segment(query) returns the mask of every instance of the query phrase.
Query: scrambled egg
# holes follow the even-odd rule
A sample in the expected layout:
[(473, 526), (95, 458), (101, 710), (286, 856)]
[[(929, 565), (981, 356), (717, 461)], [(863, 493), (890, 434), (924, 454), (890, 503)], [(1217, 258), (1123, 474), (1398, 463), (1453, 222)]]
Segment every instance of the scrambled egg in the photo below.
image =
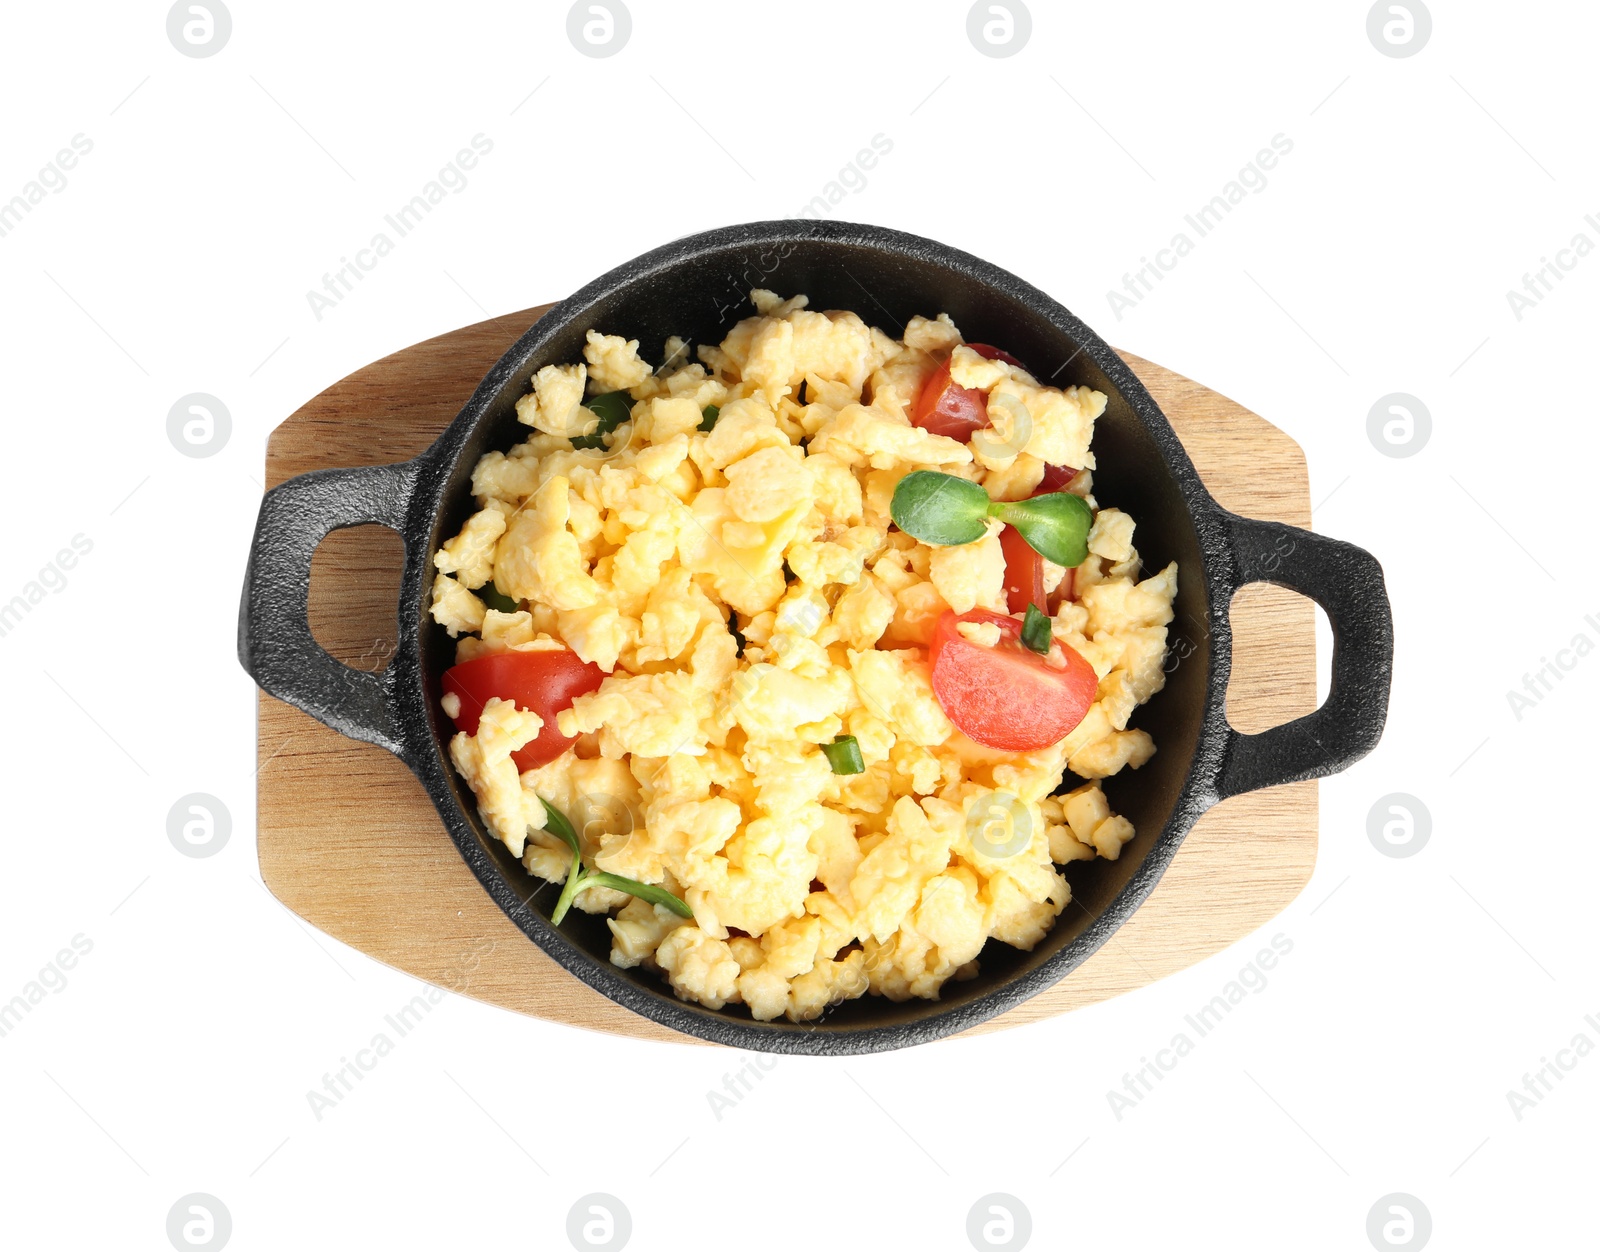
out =
[[(1100, 677), (1096, 703), (1066, 740), (1034, 754), (983, 749), (954, 728), (932, 692), (926, 648), (933, 623), (945, 609), (1006, 611), (1000, 526), (966, 547), (929, 547), (892, 527), (888, 508), (897, 481), (914, 469), (935, 469), (979, 482), (995, 500), (1027, 498), (1050, 463), (1080, 469), (1070, 487), (1093, 504), (1091, 438), (1106, 397), (1088, 388), (1043, 386), (1023, 369), (971, 352), (948, 317), (914, 318), (897, 341), (850, 312), (812, 312), (805, 298), (753, 292), (757, 313), (690, 362), (684, 341), (669, 340), (660, 370), (640, 358), (638, 342), (589, 331), (582, 363), (540, 368), (516, 411), (532, 433), (519, 447), (482, 457), (472, 477), (478, 510), (434, 557), (433, 617), (458, 640), (459, 661), (492, 652), (567, 647), (609, 675), (555, 720), (574, 748), (520, 777), (510, 755), (541, 731), (539, 716), (490, 699), (475, 735), (456, 734), (449, 749), (489, 828), (538, 877), (564, 880), (571, 851), (544, 828), (543, 796), (579, 829), (585, 865), (667, 888), (688, 902), (693, 920), (598, 885), (579, 892), (577, 908), (610, 915), (614, 965), (657, 969), (680, 996), (713, 1008), (742, 1003), (756, 1019), (813, 1020), (837, 1002), (866, 994), (937, 998), (945, 981), (972, 977), (989, 939), (1028, 950), (1048, 932), (1071, 895), (1057, 864), (1118, 855), (1136, 831), (1110, 808), (1098, 780), (1149, 760), (1155, 745), (1128, 719), (1162, 685), (1177, 566), (1142, 578), (1131, 516), (1096, 508), (1087, 557), (1053, 619), (1054, 636), (1080, 653)], [(997, 430), (1025, 411), (1031, 429), (1024, 447), (941, 437), (913, 425), (908, 414), (928, 377), (948, 358), (956, 383), (986, 391)], [(632, 412), (601, 449), (575, 449), (570, 441), (597, 428), (583, 396), (625, 389)], [(844, 733), (857, 737), (866, 770), (835, 776), (819, 746)], [(475, 594), (490, 584), (523, 607), (498, 613)], [(993, 645), (994, 626), (962, 626), (968, 637)], [(1046, 563), (1046, 588), (1055, 591), (1069, 572)], [(702, 429), (705, 408), (720, 408), (711, 430)], [(1068, 769), (1083, 783), (1061, 793)]]

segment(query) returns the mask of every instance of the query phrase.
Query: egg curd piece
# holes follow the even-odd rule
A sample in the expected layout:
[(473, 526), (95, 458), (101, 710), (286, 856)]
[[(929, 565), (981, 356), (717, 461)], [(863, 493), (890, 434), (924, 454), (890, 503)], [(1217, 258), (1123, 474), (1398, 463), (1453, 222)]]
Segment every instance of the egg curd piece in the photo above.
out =
[(1000, 540), (1001, 524), (991, 518), (986, 535), (970, 545), (934, 548), (929, 559), (928, 578), (947, 606), (959, 615), (976, 608), (983, 608), (1002, 613), (1006, 612), (1005, 579), (1005, 559)]
[(533, 392), (518, 401), (516, 407), (517, 419), (545, 434), (570, 438), (591, 432), (598, 423), (598, 417), (581, 409), (587, 373), (584, 365), (562, 366), (546, 365), (533, 376)]
[[(512, 754), (540, 733), (540, 717), (492, 698), (474, 734), (456, 733), (449, 752), (488, 826), (538, 879), (565, 881), (572, 853), (545, 825), (547, 801), (574, 824), (584, 866), (664, 888), (686, 901), (693, 918), (604, 887), (580, 890), (574, 907), (607, 917), (613, 965), (652, 970), (682, 999), (769, 1020), (814, 1021), (850, 997), (937, 998), (948, 980), (976, 975), (989, 941), (1027, 949), (1047, 934), (1072, 895), (1058, 865), (1120, 857), (1138, 832), (1111, 807), (1097, 780), (1144, 763), (1156, 749), (1136, 710), (1163, 686), (1177, 566), (1144, 575), (1131, 514), (1098, 505), (1092, 494), (1092, 432), (1107, 400), (1092, 388), (1045, 386), (1027, 371), (972, 351), (948, 315), (911, 317), (900, 341), (848, 311), (813, 311), (804, 296), (753, 291), (754, 310), (714, 345), (668, 338), (655, 368), (633, 340), (590, 329), (579, 361), (542, 366), (516, 411), (529, 433), (519, 446), (482, 456), (471, 479), (478, 508), (433, 556), (432, 617), (455, 640), (457, 663), (500, 651), (569, 650), (605, 676), (554, 718), (570, 749), (519, 777)], [(1005, 612), (1005, 556), (996, 522), (972, 545), (928, 546), (893, 525), (892, 494), (906, 473), (931, 468), (977, 482), (993, 500), (1027, 499), (1049, 465), (1070, 465), (1093, 514), (1088, 550), (1050, 624), (1054, 637), (1091, 665), (1099, 685), (1084, 720), (1062, 741), (1026, 754), (983, 748), (956, 729), (933, 693), (927, 650), (933, 625), (946, 610)], [(927, 381), (948, 362), (953, 381), (984, 393), (994, 428), (972, 442), (935, 435), (912, 422)], [(1032, 824), (1026, 846), (1003, 856), (972, 836), (996, 809), (998, 791)], [(571, 446), (598, 422), (584, 399), (625, 392), (630, 415), (598, 449)], [(821, 746), (853, 735), (865, 770), (839, 776)], [(488, 587), (520, 602), (511, 614), (487, 608)], [(982, 647), (1000, 638), (993, 625), (962, 627)], [(1046, 590), (1063, 585), (1067, 571), (1046, 563)], [(1061, 795), (1068, 768), (1086, 782)]]
[(433, 558), (435, 567), (442, 573), (453, 574), (464, 587), (475, 591), (488, 583), (493, 573), (496, 544), (508, 525), (504, 509), (491, 507), (480, 510), (471, 517), (457, 536), (443, 545)]
[(856, 903), (857, 938), (887, 942), (919, 901), (924, 885), (947, 865), (961, 820), (960, 810), (936, 800), (923, 801), (924, 808), (908, 797), (896, 802), (888, 823), (888, 836), (863, 858), (851, 881), (850, 892)]
[(483, 706), (476, 735), (459, 732), (450, 741), (451, 761), (473, 789), (486, 824), (514, 855), (521, 857), (529, 824), (518, 772), (510, 755), (533, 740), (544, 726), (541, 717), (530, 711), (520, 710), (512, 702), (493, 697)]
[(530, 506), (521, 510), (512, 519), (496, 547), (494, 572), (496, 585), (509, 597), (538, 601), (558, 610), (584, 609), (598, 602), (602, 593), (587, 569), (576, 537), (566, 528), (571, 512), (568, 479), (558, 476), (549, 480), (535, 493)]
[(703, 489), (693, 501), (691, 518), (678, 531), (678, 557), (693, 574), (709, 576), (715, 595), (741, 612), (754, 614), (772, 606), (784, 591), (783, 553), (812, 507), (811, 477), (800, 468), (796, 451), (764, 446), (726, 467), (728, 487)]
[(819, 430), (812, 443), (814, 449), (854, 468), (888, 469), (903, 465), (907, 468), (934, 468), (971, 463), (974, 455), (968, 445), (944, 436), (934, 435), (889, 412), (851, 403)]
[(620, 758), (629, 754), (650, 757), (703, 753), (707, 739), (701, 727), (693, 676), (683, 673), (613, 675), (595, 692), (577, 697), (570, 709), (558, 714), (557, 722), (562, 734), (572, 736), (599, 731), (599, 750), (607, 757)]
[(720, 855), (685, 868), (686, 898), (698, 916), (704, 908), (725, 927), (734, 927), (754, 936), (790, 917), (801, 916), (817, 866), (817, 855), (808, 848), (810, 837), (824, 822), (820, 805), (810, 804), (782, 817), (759, 817), (748, 822), (743, 831), (728, 841)]
[(432, 585), (430, 611), (435, 621), (446, 629), (453, 639), (466, 632), (481, 630), (485, 620), (486, 607), (480, 599), (455, 579), (441, 573), (436, 575)]
[(609, 392), (630, 389), (639, 385), (651, 376), (652, 368), (638, 356), (639, 341), (625, 340), (618, 336), (603, 335), (591, 330), (586, 335), (584, 353), (589, 378), (597, 392)]
[(809, 678), (779, 666), (761, 663), (744, 670), (734, 682), (733, 712), (738, 723), (751, 740), (795, 738), (818, 744), (837, 735), (837, 719), (847, 708), (854, 693), (849, 675), (831, 670), (825, 678)]

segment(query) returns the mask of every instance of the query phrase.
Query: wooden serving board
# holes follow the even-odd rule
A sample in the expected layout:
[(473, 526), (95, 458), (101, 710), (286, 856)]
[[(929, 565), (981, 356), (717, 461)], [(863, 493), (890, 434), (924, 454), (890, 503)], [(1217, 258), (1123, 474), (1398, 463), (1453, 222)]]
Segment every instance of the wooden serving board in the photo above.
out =
[[(647, 1039), (699, 1043), (623, 1009), (563, 971), (506, 918), (469, 872), (419, 784), (393, 755), (346, 738), (263, 692), (258, 719), (258, 852), (264, 883), (283, 903), (319, 929), (385, 963), (462, 994), (540, 1018)], [(1317, 783), (1305, 782), (1236, 797), (1210, 810), (1192, 830), (1153, 895), (1104, 947), (1057, 986), (974, 1031), (988, 1031), (1041, 1019), (1121, 994), (1192, 965), (1263, 925), (1297, 896), (1314, 870), (1317, 824)], [(549, 305), (485, 321), (424, 342), (366, 366), (311, 400), (274, 431), (267, 446), (267, 486), (310, 470), (403, 461), (423, 451), (459, 410), (483, 374)], [(1157, 365), (1123, 354), (1172, 421), (1211, 493), (1233, 512), (1310, 527), (1309, 484), (1303, 453), (1286, 434), (1233, 402)], [(1259, 583), (1243, 590), (1234, 601), (1235, 654), (1227, 711), (1235, 727), (1251, 733), (1308, 713), (1316, 704), (1314, 613), (1310, 600)], [(380, 526), (335, 531), (318, 550), (313, 566), (309, 614), (314, 635), (336, 658), (362, 669), (381, 669), (394, 649), (402, 550), (398, 536)]]

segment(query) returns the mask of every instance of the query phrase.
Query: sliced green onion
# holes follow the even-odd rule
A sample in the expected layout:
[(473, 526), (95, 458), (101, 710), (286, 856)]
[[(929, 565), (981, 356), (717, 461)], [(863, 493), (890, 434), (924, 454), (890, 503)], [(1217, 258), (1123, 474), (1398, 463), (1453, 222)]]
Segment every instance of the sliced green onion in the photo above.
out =
[(1052, 641), (1052, 620), (1034, 604), (1030, 602), (1027, 607), (1021, 633), (1021, 640), (1026, 647), (1039, 654), (1049, 654)]
[(837, 736), (832, 743), (820, 745), (835, 775), (854, 775), (863, 773), (865, 769), (864, 761), (857, 738), (852, 735)]
[(596, 414), (599, 420), (597, 427), (591, 434), (573, 437), (571, 441), (575, 449), (597, 449), (605, 447), (604, 436), (614, 431), (617, 427), (630, 420), (632, 401), (627, 391), (615, 391), (597, 395), (584, 402), (583, 407)]
[(984, 488), (968, 480), (935, 471), (919, 470), (906, 475), (897, 485), (891, 501), (891, 517), (901, 530), (926, 543), (948, 546), (964, 545), (982, 538), (986, 532), (990, 499)]
[(710, 432), (714, 427), (720, 414), (720, 406), (714, 405), (706, 405), (702, 411), (702, 420), (698, 427), (700, 432)]
[(476, 593), (488, 608), (504, 613), (514, 613), (518, 611), (518, 602), (507, 596), (499, 590), (496, 584), (489, 582), (479, 589)]

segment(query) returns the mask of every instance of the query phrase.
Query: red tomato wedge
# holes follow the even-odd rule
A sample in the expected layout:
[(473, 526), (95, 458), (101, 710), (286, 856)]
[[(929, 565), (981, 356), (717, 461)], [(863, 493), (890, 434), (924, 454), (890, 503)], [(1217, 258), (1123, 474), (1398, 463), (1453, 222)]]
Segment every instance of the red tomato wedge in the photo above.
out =
[(950, 366), (947, 361), (937, 369), (926, 384), (913, 407), (912, 423), (932, 433), (965, 442), (973, 433), (988, 426), (987, 399), (984, 392), (958, 386), (951, 379)]
[[(1056, 642), (1047, 658), (1031, 651), (1021, 643), (1021, 623), (1014, 618), (979, 609), (959, 616), (947, 610), (935, 624), (930, 649), (933, 693), (951, 722), (976, 743), (1003, 751), (1024, 752), (1040, 750), (1060, 741), (1082, 721), (1097, 694), (1098, 679), (1091, 665), (1075, 651)], [(992, 623), (1001, 629), (1000, 643), (991, 649), (965, 639), (956, 628), (962, 622)]]
[[(959, 386), (952, 382), (949, 365), (946, 361), (932, 376), (924, 387), (913, 407), (912, 423), (933, 433), (966, 442), (973, 433), (990, 425), (987, 413), (987, 398), (984, 392)], [(1000, 359), (1019, 368), (1025, 368), (1017, 358), (1002, 350), (985, 344), (968, 344), (969, 348), (987, 359)]]
[(1078, 471), (1071, 467), (1051, 465), (1046, 465), (1041, 482), (1035, 490), (1034, 495), (1046, 494), (1062, 490), (1076, 477)]
[[(1029, 602), (1052, 614), (1063, 598), (1072, 598), (1073, 570), (1068, 570), (1057, 591), (1049, 597), (1052, 603), (1047, 606), (1044, 585), (1043, 559), (1013, 527), (1005, 526), (1000, 537), (1006, 565), (1005, 582), (1008, 610), (1013, 613), (1024, 613)], [(1036, 497), (1063, 489), (1076, 475), (1077, 471), (1069, 467), (1046, 465), (1041, 482), (1032, 494)]]
[(558, 758), (575, 740), (560, 734), (556, 726), (556, 714), (569, 708), (576, 697), (597, 690), (605, 676), (598, 666), (582, 661), (574, 652), (563, 650), (511, 651), (481, 656), (448, 669), (442, 679), (443, 690), (460, 697), (460, 710), (454, 721), (458, 730), (475, 735), (486, 702), (495, 697), (512, 701), (518, 708), (538, 714), (545, 722), (536, 738), (512, 755), (520, 773)]
[(1067, 569), (1061, 582), (1054, 592), (1050, 594), (1051, 603), (1047, 611), (1053, 616), (1063, 602), (1075, 599), (1075, 569)]
[(1007, 525), (1000, 532), (1000, 541), (1005, 561), (1005, 586), (1008, 610), (1013, 613), (1024, 613), (1029, 603), (1036, 605), (1043, 612), (1046, 608), (1046, 596), (1044, 584), (1044, 558), (1032, 548), (1014, 527)]

